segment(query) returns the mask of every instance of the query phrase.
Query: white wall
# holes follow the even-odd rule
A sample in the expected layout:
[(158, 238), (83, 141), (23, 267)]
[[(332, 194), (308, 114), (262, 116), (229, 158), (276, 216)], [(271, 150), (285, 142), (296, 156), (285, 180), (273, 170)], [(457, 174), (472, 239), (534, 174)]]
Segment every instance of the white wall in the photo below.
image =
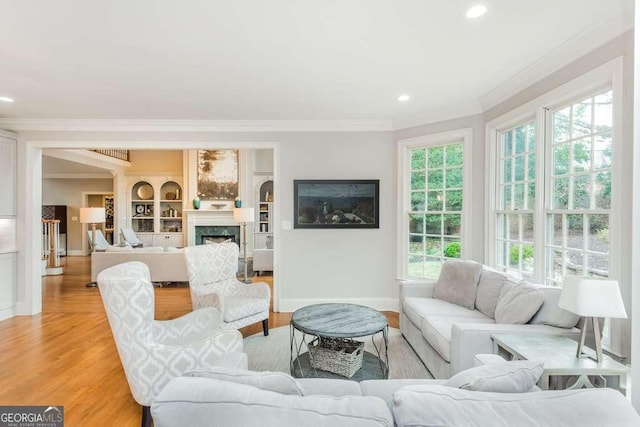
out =
[[(67, 254), (82, 253), (82, 243), (85, 238), (82, 233), (82, 225), (79, 221), (79, 210), (83, 205), (83, 193), (106, 193), (113, 192), (113, 181), (109, 179), (43, 179), (42, 184), (42, 205), (67, 205)], [(75, 216), (76, 220), (72, 220)]]
[(135, 150), (130, 152), (130, 157), (131, 167), (125, 172), (129, 175), (133, 175), (146, 172), (162, 172), (168, 175), (176, 175), (181, 176), (183, 169), (183, 155), (182, 150), (161, 150), (147, 151), (149, 150), (139, 151)]

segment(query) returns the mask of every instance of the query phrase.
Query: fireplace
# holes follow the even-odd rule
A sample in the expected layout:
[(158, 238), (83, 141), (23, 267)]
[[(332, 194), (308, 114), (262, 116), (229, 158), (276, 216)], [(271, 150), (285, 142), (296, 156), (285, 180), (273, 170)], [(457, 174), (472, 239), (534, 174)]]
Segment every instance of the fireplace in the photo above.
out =
[(218, 243), (230, 239), (234, 242), (240, 242), (240, 227), (237, 225), (229, 226), (195, 226), (195, 244), (198, 245), (205, 244), (206, 241)]

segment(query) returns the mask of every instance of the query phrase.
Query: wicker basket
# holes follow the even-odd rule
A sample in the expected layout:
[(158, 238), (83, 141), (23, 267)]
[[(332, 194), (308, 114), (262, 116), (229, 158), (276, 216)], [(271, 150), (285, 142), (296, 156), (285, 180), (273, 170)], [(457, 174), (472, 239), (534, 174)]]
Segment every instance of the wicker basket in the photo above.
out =
[(313, 368), (328, 371), (345, 377), (350, 378), (361, 368), (363, 359), (364, 347), (364, 343), (352, 340), (339, 338), (324, 338), (320, 337), (313, 340), (308, 347), (310, 355), (310, 363)]

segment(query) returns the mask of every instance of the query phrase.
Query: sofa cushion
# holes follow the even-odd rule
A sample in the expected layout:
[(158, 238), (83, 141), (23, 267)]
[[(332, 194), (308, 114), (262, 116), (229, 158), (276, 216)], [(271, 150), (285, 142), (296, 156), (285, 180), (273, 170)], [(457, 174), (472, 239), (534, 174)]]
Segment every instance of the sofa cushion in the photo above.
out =
[(505, 273), (499, 272), (483, 265), (482, 272), (478, 283), (478, 287), (475, 304), (475, 308), (484, 314), (488, 317), (493, 318), (495, 317), (495, 309), (502, 289), (505, 283), (516, 284), (520, 282), (519, 279)]
[(521, 284), (512, 286), (506, 283), (501, 292), (495, 311), (495, 321), (499, 324), (524, 324), (528, 322), (538, 310), (542, 304), (544, 299), (543, 293), (535, 286), (528, 284)]
[(609, 388), (551, 391), (512, 394), (500, 393), (478, 392), (437, 385), (435, 386), (407, 386), (395, 393), (393, 411), (396, 425), (400, 427), (421, 425), (436, 426), (501, 426), (536, 427), (543, 426), (566, 427), (579, 425), (584, 426), (606, 426), (614, 424), (618, 427), (636, 426), (640, 424), (640, 418), (630, 403), (620, 392)]
[(264, 390), (276, 392), (282, 394), (303, 396), (303, 391), (296, 379), (284, 373), (278, 372), (269, 372), (265, 371), (259, 372), (240, 369), (233, 369), (221, 367), (213, 367), (205, 371), (198, 371), (186, 373), (184, 376), (191, 377), (199, 377), (208, 378), (248, 385)]
[(561, 292), (560, 288), (551, 286), (535, 285), (531, 285), (537, 287), (543, 294), (543, 303), (538, 311), (528, 323), (533, 324), (544, 324), (564, 328), (572, 328), (578, 323), (580, 316), (559, 307), (558, 302)]
[(455, 323), (486, 323), (490, 324), (494, 323), (493, 319), (489, 319), (482, 314), (483, 318), (473, 318), (475, 319), (444, 316), (426, 316), (423, 320), (420, 328), (423, 336), (426, 340), (447, 362), (451, 362), (451, 341), (452, 325)]
[(433, 379), (388, 379), (384, 380), (366, 380), (359, 383), (363, 396), (374, 396), (382, 398), (388, 405), (391, 411), (393, 406), (393, 394), (403, 387), (413, 385), (444, 385), (447, 380)]
[(230, 296), (225, 298), (224, 317), (224, 322), (231, 322), (269, 310), (269, 300), (262, 298), (236, 297)]
[(409, 297), (404, 299), (403, 304), (403, 312), (419, 329), (423, 320), (427, 315), (450, 316), (461, 318), (486, 318), (486, 316), (477, 310), (471, 310), (449, 302), (431, 298)]
[(531, 389), (538, 381), (543, 371), (543, 362), (523, 360), (525, 361), (507, 361), (471, 368), (464, 371), (460, 372), (449, 379), (445, 385), (457, 388), (475, 391), (495, 392), (502, 393), (522, 393)]
[(361, 396), (362, 394), (360, 383), (351, 380), (343, 379), (308, 378), (298, 378), (294, 380), (300, 387), (304, 396), (317, 395), (333, 396), (337, 397), (349, 395), (356, 396)]
[(329, 396), (304, 396), (286, 395), (258, 389), (250, 386), (207, 378), (177, 377), (170, 381), (159, 394), (154, 401), (151, 408), (152, 417), (156, 426), (199, 425), (240, 426), (258, 425), (265, 427), (297, 426), (308, 425), (330, 425), (334, 427), (369, 427), (390, 427), (394, 425), (391, 413), (385, 402), (378, 397), (358, 396), (333, 397)]
[(473, 261), (463, 260), (447, 260), (442, 266), (439, 278), (435, 285), (434, 298), (453, 303), (473, 310), (475, 302), (478, 282), (482, 268), (482, 264)]

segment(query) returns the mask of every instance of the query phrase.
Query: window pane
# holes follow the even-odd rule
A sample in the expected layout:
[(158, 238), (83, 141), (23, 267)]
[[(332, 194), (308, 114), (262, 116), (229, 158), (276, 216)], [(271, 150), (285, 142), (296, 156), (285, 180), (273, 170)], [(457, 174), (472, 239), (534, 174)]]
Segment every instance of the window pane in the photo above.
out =
[(453, 236), (459, 236), (461, 227), (461, 220), (462, 216), (459, 214), (445, 214), (444, 217), (444, 235)]
[(568, 107), (559, 111), (558, 111), (553, 114), (553, 140), (556, 142), (560, 142), (565, 141), (569, 139), (570, 119), (570, 108)]
[(441, 262), (442, 264), (441, 258), (425, 257), (424, 277), (434, 278), (438, 278), (440, 274), (441, 268)]
[(591, 251), (595, 251), (605, 253), (609, 253), (609, 215), (588, 215), (589, 227), (589, 242), (588, 249)]
[(462, 211), (462, 191), (458, 190), (450, 190), (445, 192), (446, 196), (446, 210), (451, 211)]
[(548, 216), (552, 219), (550, 222), (553, 227), (551, 231), (552, 238), (551, 243), (556, 246), (563, 246), (563, 214), (553, 214)]
[(524, 179), (525, 175), (525, 170), (524, 156), (517, 156), (515, 159), (515, 180), (517, 181), (521, 181)]
[(425, 173), (423, 172), (412, 172), (411, 175), (411, 189), (414, 190), (418, 190), (425, 189)]
[(536, 137), (535, 129), (535, 125), (531, 122), (527, 127), (527, 150), (532, 153), (535, 149)]
[(584, 257), (585, 254), (583, 252), (579, 251), (568, 250), (566, 253), (567, 258), (565, 263), (566, 275), (582, 275), (587, 272), (585, 272), (583, 267)]
[(514, 206), (516, 209), (520, 209), (524, 208), (524, 184), (517, 184), (515, 185), (514, 186)]
[(553, 209), (564, 209), (568, 208), (568, 178), (562, 178), (558, 179), (553, 179)]
[(515, 129), (515, 153), (517, 154), (522, 153), (525, 151), (526, 141), (526, 135), (525, 128), (524, 126), (520, 126)]
[(418, 277), (425, 277), (425, 264), (424, 266), (425, 257), (420, 255), (410, 255), (408, 258), (408, 272), (409, 276)]
[(511, 204), (512, 196), (512, 187), (509, 185), (505, 185), (503, 188), (502, 196), (503, 204), (503, 209), (510, 209), (512, 208)]
[(425, 241), (426, 246), (425, 249), (425, 254), (435, 256), (442, 256), (442, 241), (441, 237), (427, 237)]
[(428, 173), (428, 180), (427, 184), (429, 189), (439, 189), (443, 188), (443, 171), (441, 170), (429, 170)]
[(462, 168), (451, 168), (446, 170), (446, 182), (445, 184), (446, 188), (461, 188), (463, 181), (463, 172)]
[(504, 174), (503, 172), (504, 178), (504, 182), (511, 182), (513, 178), (512, 175), (512, 161), (514, 161), (511, 158), (507, 159), (503, 162), (503, 168)]
[(512, 142), (513, 144), (512, 137), (512, 133), (511, 131), (507, 131), (503, 133), (503, 152), (504, 156), (511, 156), (512, 154)]
[(583, 215), (579, 214), (575, 215), (571, 213), (570, 215), (566, 215), (568, 224), (568, 228), (567, 241), (566, 246), (571, 248), (582, 249), (584, 244), (583, 233)]
[(429, 211), (441, 211), (443, 208), (443, 196), (442, 191), (427, 191), (427, 205)]
[(580, 175), (573, 178), (573, 209), (588, 209), (590, 206), (590, 175)]
[(425, 151), (424, 149), (421, 149), (417, 150), (413, 150), (411, 153), (411, 167), (413, 170), (418, 169), (425, 169), (426, 159)]
[(591, 167), (591, 139), (583, 139), (574, 143), (573, 148), (573, 168), (572, 172), (580, 172), (589, 171)]
[(523, 214), (520, 219), (522, 227), (522, 240), (526, 242), (534, 242), (534, 214)]
[(534, 209), (535, 207), (535, 183), (533, 182), (528, 182), (526, 190), (527, 194), (526, 207), (528, 209)]
[(535, 154), (530, 154), (527, 156), (528, 166), (528, 171), (527, 178), (530, 179), (535, 179), (535, 164), (536, 158)]
[(413, 191), (415, 192), (411, 192), (411, 210), (414, 211), (424, 211), (425, 209), (425, 193), (422, 191)]
[(603, 209), (610, 209), (611, 205), (611, 172), (607, 171), (598, 173), (595, 178), (596, 182), (595, 186), (596, 192), (595, 198), (596, 208)]
[(548, 275), (548, 279), (552, 279), (554, 281), (546, 284), (552, 285), (556, 284), (561, 283), (562, 279), (564, 275), (564, 260), (563, 251), (554, 249), (549, 251), (548, 260), (549, 260), (548, 269), (550, 273)]
[(410, 235), (409, 238), (409, 253), (412, 254), (423, 254), (424, 250), (423, 236), (419, 235)]
[(409, 217), (409, 231), (410, 233), (419, 234), (423, 234), (424, 230), (424, 215), (420, 214), (410, 214)]
[(589, 275), (596, 275), (602, 277), (608, 277), (609, 271), (609, 255), (593, 254), (588, 254), (587, 259)]
[(595, 96), (594, 115), (594, 125), (596, 132), (607, 132), (611, 131), (613, 122), (612, 92), (613, 91), (609, 91), (601, 95)]
[(593, 165), (594, 169), (611, 168), (612, 144), (612, 138), (610, 133), (606, 133), (601, 135), (597, 135), (594, 140), (594, 154)]
[(444, 248), (443, 255), (448, 258), (460, 258), (461, 250), (461, 244), (459, 239), (444, 238)]
[(443, 166), (443, 147), (436, 147), (428, 149), (428, 168), (439, 168)]
[(561, 144), (553, 148), (553, 175), (562, 175), (568, 173), (569, 169), (568, 164), (569, 152), (570, 144)]
[(446, 166), (462, 166), (463, 162), (463, 144), (451, 144), (446, 146)]
[(508, 224), (508, 232), (507, 239), (512, 240), (520, 240), (520, 214), (510, 214), (507, 216)]
[(426, 225), (425, 230), (425, 234), (430, 234), (441, 235), (442, 229), (442, 214), (430, 214), (425, 216), (425, 221)]
[(573, 137), (576, 138), (581, 136), (590, 134), (592, 126), (592, 120), (591, 116), (592, 112), (591, 97), (579, 103), (573, 105)]

